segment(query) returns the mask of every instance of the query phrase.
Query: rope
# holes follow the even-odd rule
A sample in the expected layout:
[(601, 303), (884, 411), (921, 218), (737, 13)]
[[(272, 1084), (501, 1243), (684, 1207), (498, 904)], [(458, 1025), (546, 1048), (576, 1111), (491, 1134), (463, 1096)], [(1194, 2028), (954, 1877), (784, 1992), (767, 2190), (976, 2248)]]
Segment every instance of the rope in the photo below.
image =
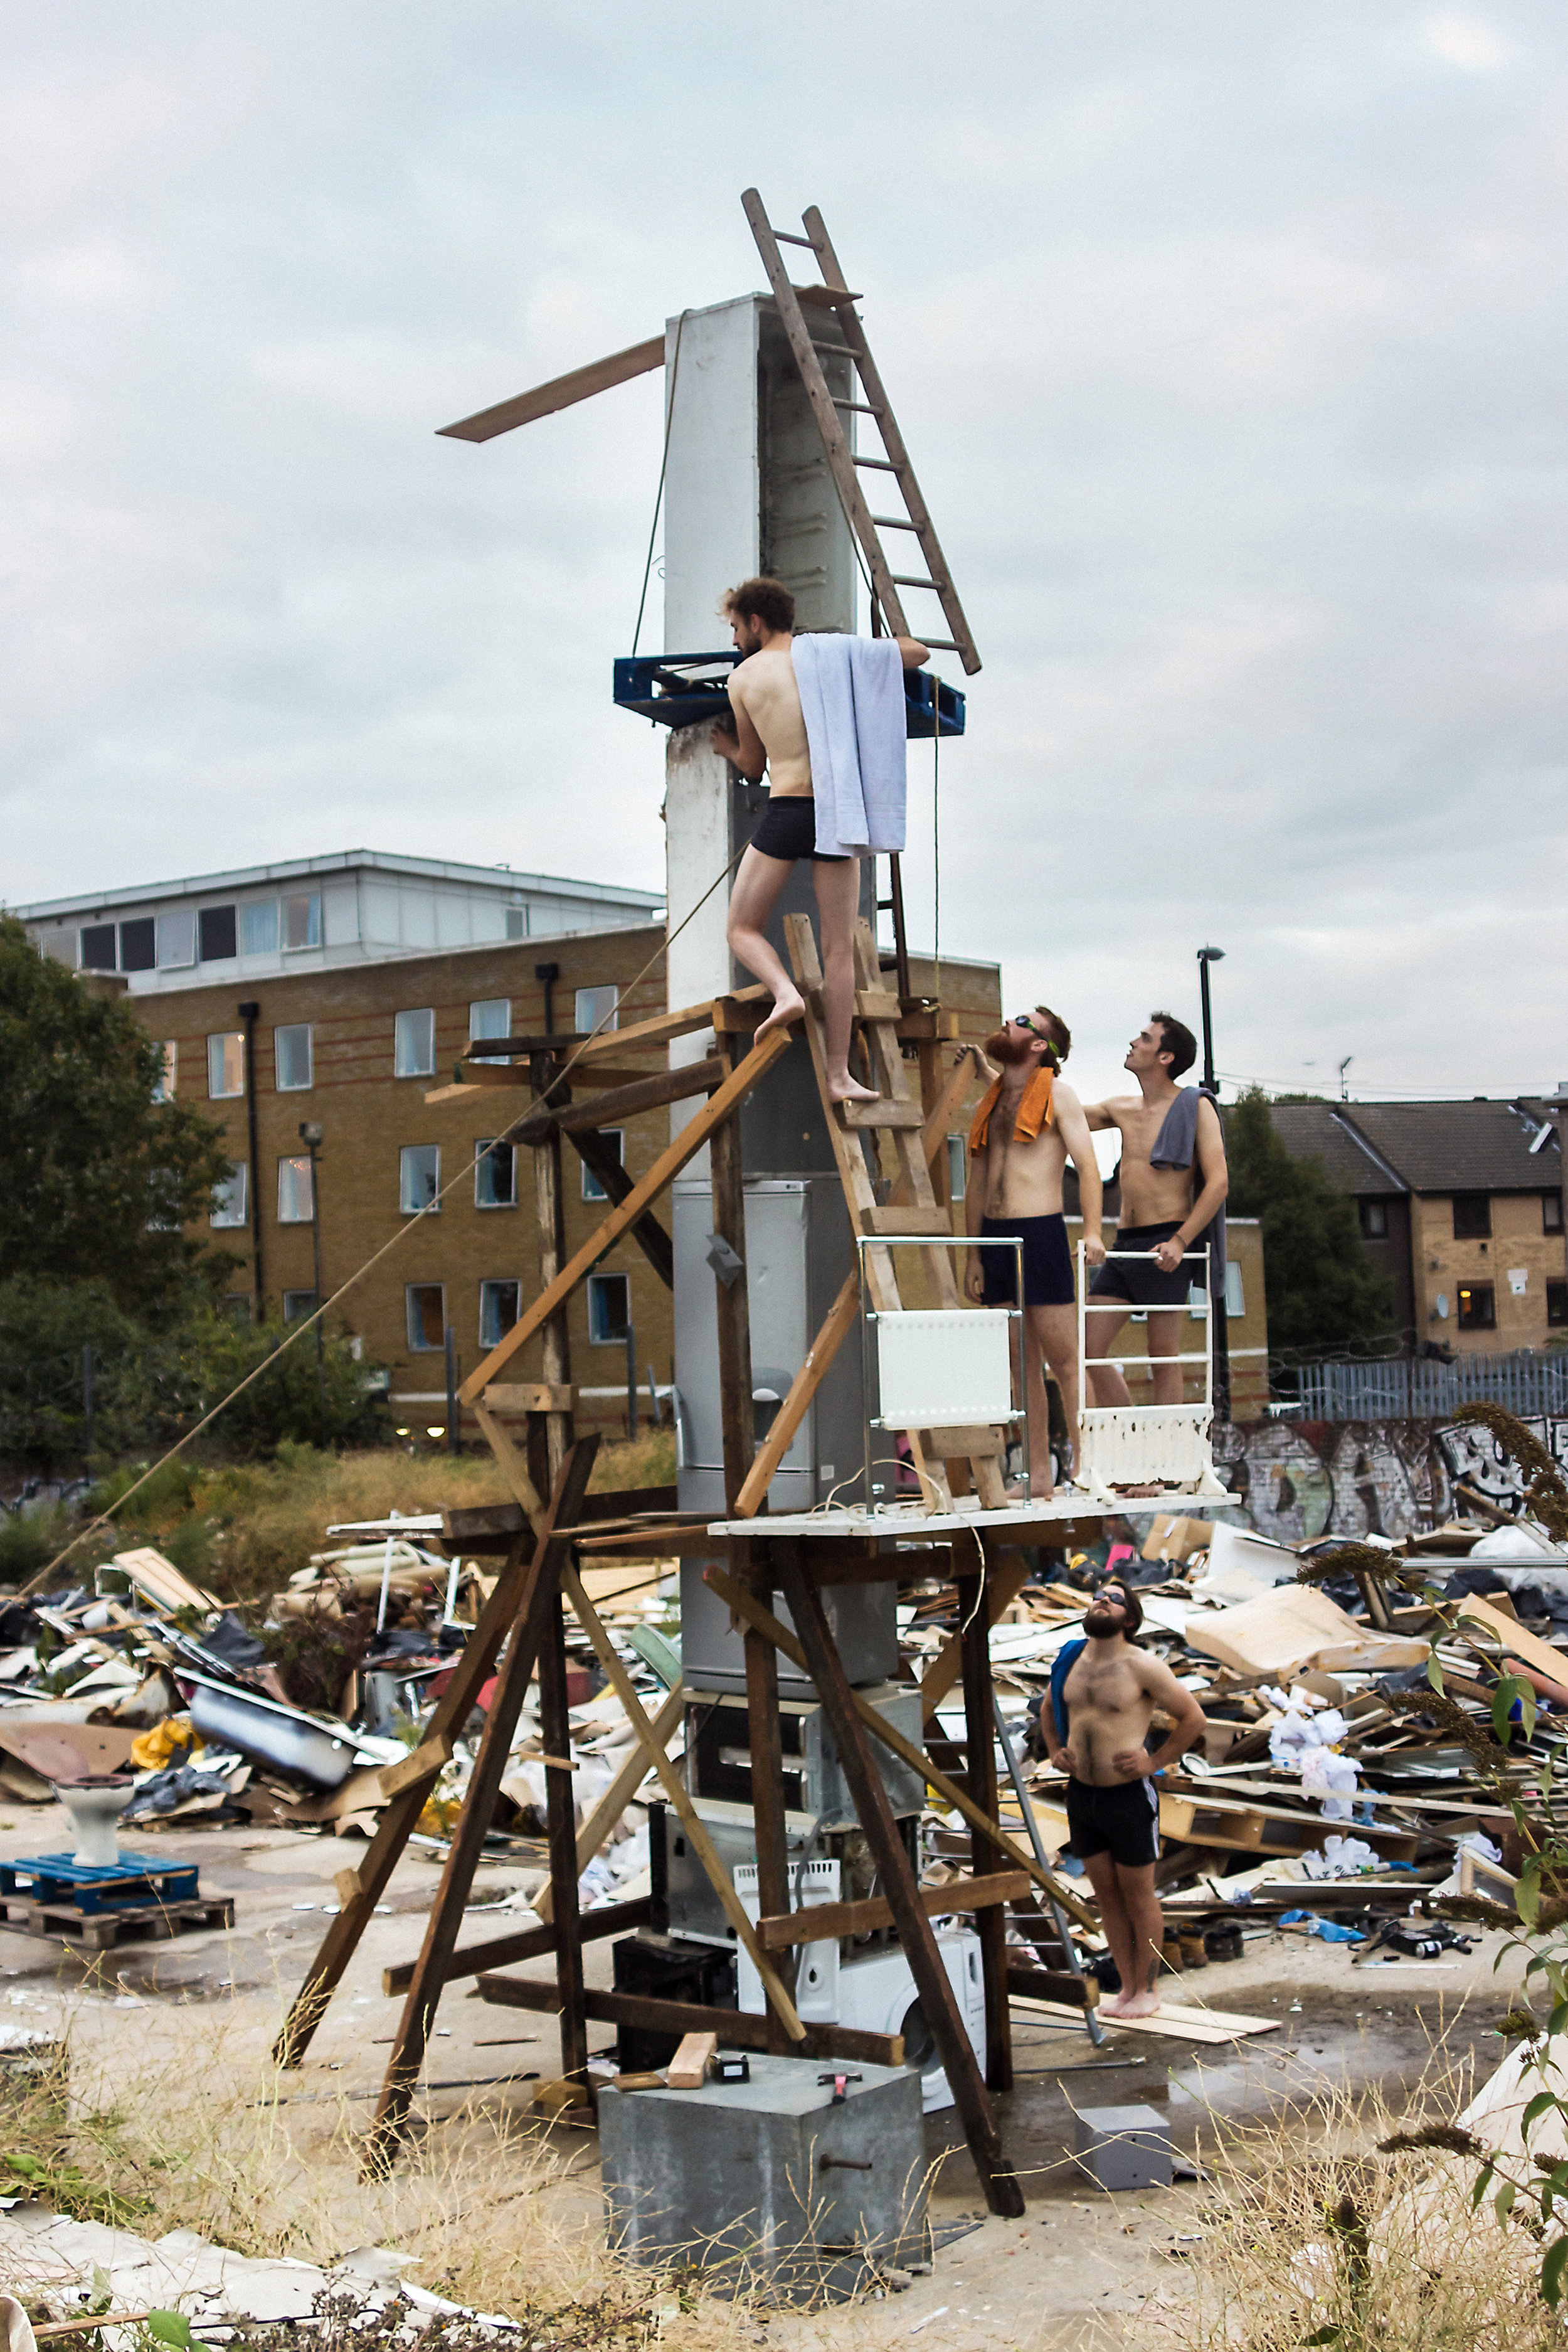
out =
[(934, 972), (932, 995), (939, 1003), (941, 996), (940, 929), (940, 813), (939, 792), (940, 702), (940, 682), (933, 672), (934, 700), (933, 820), (934, 887)]
[[(281, 1355), (305, 1337), (374, 1267), (413, 1232), (421, 1221), (436, 1212), (445, 1196), (472, 1174), (482, 1154), (477, 1150), (473, 1158), (308, 1317), (299, 1319), (280, 1344), (123, 1492), (110, 1507), (91, 1521), (20, 1589), (20, 1598), (41, 1587), (88, 1538), (110, 1524), (114, 1515), (170, 1461), (182, 1453), (239, 1397), (275, 1365)], [(669, 931), (628, 987), (627, 994), (635, 990), (709, 898), (729, 877), (743, 850), (727, 863), (673, 931)], [(551, 1088), (563, 1082), (618, 1008), (609, 1008), (564, 1064)], [(503, 1141), (535, 1111), (530, 1102), (486, 1149)]]
[(674, 402), (684, 323), (688, 312), (683, 311), (677, 319), (675, 341), (672, 362), (661, 467), (632, 649), (632, 658), (636, 656), (651, 574), (659, 519), (664, 491), (669, 447), (674, 411)]

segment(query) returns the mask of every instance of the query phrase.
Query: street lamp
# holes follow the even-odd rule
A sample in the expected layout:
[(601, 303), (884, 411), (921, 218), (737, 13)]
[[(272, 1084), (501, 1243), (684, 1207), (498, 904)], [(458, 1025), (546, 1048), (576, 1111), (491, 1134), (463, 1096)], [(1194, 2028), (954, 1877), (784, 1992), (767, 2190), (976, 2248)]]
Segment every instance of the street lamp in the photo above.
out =
[[(1216, 1290), (1212, 1253), (1208, 1271), (1210, 1342), (1213, 1366), (1215, 1418), (1223, 1423), (1230, 1420), (1230, 1370), (1228, 1344), (1227, 1283), (1223, 1276)], [(1215, 1070), (1210, 996), (1209, 966), (1224, 959), (1225, 951), (1214, 946), (1203, 946), (1197, 952), (1199, 966), (1204, 1056), (1203, 1087), (1218, 1100), (1218, 1088)]]
[(323, 1453), (328, 1449), (326, 1390), (324, 1358), (324, 1328), (319, 1183), (317, 1152), (324, 1139), (324, 1129), (319, 1122), (304, 1121), (298, 1127), (299, 1139), (306, 1144), (309, 1157), (311, 1179), (311, 1218), (316, 1317), (315, 1329), (317, 1365), (319, 1442)]

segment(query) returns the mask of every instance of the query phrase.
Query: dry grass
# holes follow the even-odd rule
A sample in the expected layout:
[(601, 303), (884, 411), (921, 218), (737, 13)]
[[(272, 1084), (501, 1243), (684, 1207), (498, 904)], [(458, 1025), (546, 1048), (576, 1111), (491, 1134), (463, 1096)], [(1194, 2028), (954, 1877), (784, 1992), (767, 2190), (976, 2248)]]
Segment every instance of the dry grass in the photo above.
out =
[(1264, 2124), (1234, 2124), (1217, 2116), (1204, 2136), (1203, 2162), (1218, 2185), (1187, 2296), (1145, 2311), (1156, 2342), (1182, 2352), (1294, 2352), (1307, 2345), (1347, 2352), (1536, 2352), (1563, 2343), (1562, 2325), (1538, 2296), (1541, 2243), (1523, 2204), (1503, 2223), (1487, 2202), (1475, 2213), (1469, 2200), (1479, 2166), (1472, 2158), (1427, 2148), (1380, 2155), (1379, 2144), (1421, 2125), (1449, 2125), (1473, 2092), (1468, 2072), (1439, 2049), (1397, 2114), (1375, 2092), (1283, 2099)]

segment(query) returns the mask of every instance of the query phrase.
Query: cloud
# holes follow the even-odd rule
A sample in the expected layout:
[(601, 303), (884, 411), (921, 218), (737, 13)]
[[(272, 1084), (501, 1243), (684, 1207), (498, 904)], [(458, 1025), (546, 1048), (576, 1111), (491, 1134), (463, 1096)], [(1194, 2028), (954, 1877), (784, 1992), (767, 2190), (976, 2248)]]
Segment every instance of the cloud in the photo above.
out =
[(1432, 17), (1425, 28), (1425, 37), (1432, 50), (1448, 62), (1473, 71), (1495, 71), (1510, 62), (1515, 51), (1490, 23), (1468, 14), (1448, 11)]

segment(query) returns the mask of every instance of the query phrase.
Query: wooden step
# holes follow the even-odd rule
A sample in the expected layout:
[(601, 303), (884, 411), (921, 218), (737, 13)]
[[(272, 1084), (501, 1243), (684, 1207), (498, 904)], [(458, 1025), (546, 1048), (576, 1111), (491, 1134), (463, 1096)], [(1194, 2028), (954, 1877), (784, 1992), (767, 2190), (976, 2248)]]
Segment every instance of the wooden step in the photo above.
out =
[(920, 1104), (914, 1102), (897, 1102), (883, 1098), (872, 1103), (844, 1102), (837, 1105), (843, 1125), (851, 1129), (918, 1129), (924, 1126), (924, 1113)]
[(944, 1207), (926, 1208), (914, 1205), (896, 1207), (873, 1207), (861, 1212), (862, 1229), (869, 1234), (892, 1237), (924, 1237), (935, 1235), (954, 1236), (951, 1212)]

